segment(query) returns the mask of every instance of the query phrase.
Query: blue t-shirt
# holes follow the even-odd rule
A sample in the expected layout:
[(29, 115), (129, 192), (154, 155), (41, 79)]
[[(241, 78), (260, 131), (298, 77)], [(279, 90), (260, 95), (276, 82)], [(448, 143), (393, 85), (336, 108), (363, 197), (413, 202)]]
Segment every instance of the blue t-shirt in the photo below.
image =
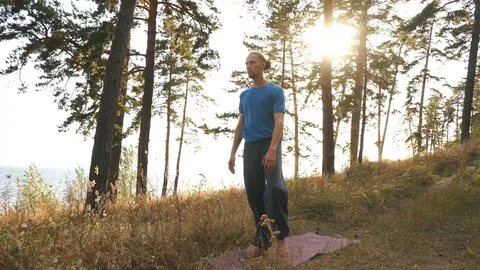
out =
[(243, 137), (246, 142), (252, 142), (272, 137), (275, 124), (274, 117), (274, 113), (279, 112), (285, 112), (285, 101), (283, 89), (279, 86), (270, 82), (264, 86), (256, 88), (251, 87), (240, 94), (240, 100), (239, 111), (244, 114), (244, 122)]

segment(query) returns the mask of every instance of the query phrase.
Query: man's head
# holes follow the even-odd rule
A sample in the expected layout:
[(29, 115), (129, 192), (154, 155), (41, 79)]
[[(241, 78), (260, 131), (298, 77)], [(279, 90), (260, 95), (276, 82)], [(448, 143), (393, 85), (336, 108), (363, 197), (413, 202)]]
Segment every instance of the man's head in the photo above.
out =
[(246, 60), (246, 67), (249, 78), (254, 79), (258, 78), (259, 76), (263, 76), (263, 72), (271, 67), (271, 64), (261, 53), (257, 52), (250, 52)]

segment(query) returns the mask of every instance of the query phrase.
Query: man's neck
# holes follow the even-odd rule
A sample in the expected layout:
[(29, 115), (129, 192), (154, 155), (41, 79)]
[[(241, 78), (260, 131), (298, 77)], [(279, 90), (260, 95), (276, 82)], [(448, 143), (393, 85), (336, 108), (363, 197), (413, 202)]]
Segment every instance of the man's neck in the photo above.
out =
[(256, 88), (261, 87), (269, 83), (269, 81), (267, 81), (263, 76), (258, 78), (253, 79), (253, 87)]

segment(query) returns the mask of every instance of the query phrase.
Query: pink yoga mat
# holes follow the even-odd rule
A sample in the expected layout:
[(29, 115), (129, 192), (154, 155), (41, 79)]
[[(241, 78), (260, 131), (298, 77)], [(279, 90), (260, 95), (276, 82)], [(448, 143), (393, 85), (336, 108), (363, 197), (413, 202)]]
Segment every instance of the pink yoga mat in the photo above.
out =
[[(358, 243), (358, 240), (350, 240), (319, 235), (314, 233), (306, 233), (306, 234), (288, 237), (285, 240), (287, 244), (289, 252), (289, 257), (287, 261), (293, 266), (296, 266), (310, 259), (319, 254), (329, 253), (343, 248), (352, 243)], [(254, 259), (246, 258), (246, 249), (240, 249), (227, 252), (217, 257), (206, 259), (215, 269), (241, 269), (248, 263)]]

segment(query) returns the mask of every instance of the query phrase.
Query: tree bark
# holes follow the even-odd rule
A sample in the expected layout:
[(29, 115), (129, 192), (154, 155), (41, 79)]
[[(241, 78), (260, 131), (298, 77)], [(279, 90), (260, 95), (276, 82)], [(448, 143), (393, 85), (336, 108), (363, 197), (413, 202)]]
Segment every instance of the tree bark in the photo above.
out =
[(285, 76), (286, 66), (285, 68), (286, 62), (286, 39), (285, 39), (283, 40), (282, 41), (282, 75), (280, 84), (283, 89), (285, 89)]
[(449, 141), (450, 137), (449, 139), (450, 132), (449, 134), (449, 129), (450, 123), (447, 122), (445, 125), (445, 127), (443, 131), (442, 137), (446, 139), (440, 143), (442, 144), (440, 145), (441, 149), (444, 149)]
[[(459, 120), (460, 117), (459, 112), (460, 101), (458, 98), (456, 101), (455, 124), (455, 140), (458, 140), (460, 138), (461, 134)], [(472, 94), (472, 102), (473, 100), (473, 92)]]
[(187, 107), (188, 103), (189, 87), (189, 75), (187, 70), (186, 82), (185, 91), (184, 105), (183, 108), (183, 113), (181, 125), (181, 131), (180, 135), (178, 152), (176, 164), (176, 173), (174, 183), (174, 195), (177, 195), (178, 189), (178, 185), (180, 170), (180, 165), (182, 150), (184, 138), (184, 133), (186, 122)]
[(382, 160), (383, 152), (385, 141), (387, 130), (390, 114), (391, 110), (391, 106), (393, 99), (394, 94), (397, 80), (397, 78), (399, 71), (399, 66), (400, 58), (404, 43), (403, 44), (403, 40), (398, 51), (397, 58), (395, 64), (395, 72), (393, 81), (391, 89), (390, 89), (388, 106), (386, 116), (385, 124), (381, 141), (380, 148), (379, 157), (379, 161)]
[(478, 48), (480, 29), (480, 0), (475, 0), (474, 25), (472, 32), (471, 46), (470, 49), (469, 59), (467, 75), (465, 90), (464, 103), (462, 116), (461, 131), (461, 142), (466, 143), (470, 139), (470, 135), (471, 115), (472, 109), (473, 95), (475, 83)]
[(419, 155), (422, 151), (422, 136), (423, 114), (424, 100), (425, 94), (427, 77), (428, 73), (428, 69), (431, 47), (431, 43), (433, 31), (434, 24), (432, 23), (429, 33), (429, 38), (427, 47), (426, 58), (425, 66), (423, 72), (424, 72), (422, 82), (422, 86), (420, 102), (419, 109), (419, 121), (417, 131), (417, 154)]
[(362, 101), (362, 122), (361, 126), (360, 143), (358, 162), (360, 164), (362, 164), (363, 160), (364, 138), (365, 136), (365, 131), (367, 114), (366, 110), (367, 94), (368, 70), (367, 72), (367, 53), (365, 53), (364, 72), (363, 96)]
[[(130, 57), (127, 56), (124, 63), (122, 80), (119, 95), (119, 103), (115, 120), (115, 125), (113, 141), (113, 145), (111, 150), (111, 154), (108, 179), (109, 186), (107, 187), (110, 195), (110, 201), (115, 204), (117, 200), (117, 184), (120, 168), (120, 163), (122, 147), (123, 135), (123, 129), (125, 112), (126, 100), (126, 96), (128, 87), (128, 83), (129, 75), (127, 75), (128, 71), (129, 61)], [(130, 50), (128, 44), (127, 52)]]
[(165, 155), (164, 179), (162, 190), (162, 197), (165, 197), (167, 193), (168, 182), (169, 178), (169, 159), (170, 141), (171, 121), (172, 107), (171, 109), (172, 103), (172, 93), (171, 88), (172, 90), (173, 76), (173, 70), (174, 64), (173, 51), (172, 49), (170, 53), (169, 66), (170, 64), (169, 71), (169, 79), (167, 89), (167, 120), (166, 132)]
[(293, 101), (294, 110), (293, 115), (294, 113), (294, 153), (295, 157), (294, 164), (294, 178), (298, 180), (299, 174), (299, 160), (300, 156), (299, 143), (299, 123), (297, 94), (297, 90), (295, 84), (295, 70), (293, 54), (292, 42), (290, 39), (289, 49), (291, 69), (291, 77)]
[[(342, 106), (337, 106), (336, 112), (335, 114), (337, 118), (336, 121), (336, 126), (334, 130), (334, 145), (336, 145), (339, 132), (340, 124), (343, 117), (343, 109), (340, 107)], [(346, 79), (344, 79), (341, 84), (342, 86), (342, 90), (340, 99), (340, 103), (342, 103), (343, 102), (345, 98), (346, 86)]]
[[(409, 143), (410, 141), (410, 146), (412, 150), (412, 157), (414, 157), (416, 153), (416, 145), (412, 135), (410, 140)], [(409, 131), (410, 133), (408, 134), (413, 134), (412, 122), (414, 121), (411, 120), (410, 119), (408, 124), (409, 126)]]
[(112, 52), (108, 58), (103, 88), (97, 120), (89, 174), (89, 179), (91, 183), (86, 195), (85, 209), (87, 212), (92, 211), (95, 213), (101, 212), (107, 197), (106, 188), (108, 185), (108, 175), (115, 120), (118, 104), (119, 91), (122, 79), (122, 72), (125, 60), (128, 43), (133, 22), (133, 17), (136, 1), (134, 0), (122, 0), (120, 6), (117, 23), (114, 32), (111, 49)]
[[(335, 169), (334, 165), (335, 157), (334, 153), (335, 149), (333, 126), (332, 90), (332, 61), (330, 55), (323, 55), (321, 72), (322, 74), (322, 109), (323, 119), (322, 124), (323, 142), (322, 165), (322, 175), (330, 175), (334, 173)], [(324, 24), (325, 28), (331, 27), (333, 23), (333, 0), (324, 0)]]
[(381, 148), (381, 140), (382, 142), (381, 133), (381, 115), (383, 102), (382, 101), (382, 89), (379, 85), (378, 87), (377, 102), (377, 147), (378, 161), (381, 161), (382, 157)]
[(430, 141), (430, 130), (427, 128), (425, 131), (425, 151), (428, 155), (428, 149)]
[(138, 156), (136, 193), (137, 195), (145, 196), (147, 192), (148, 166), (149, 143), (151, 122), (152, 107), (154, 87), (154, 76), (156, 32), (157, 22), (156, 24), (158, 1), (150, 1), (147, 33), (146, 64), (144, 75), (144, 93), (142, 99), (142, 105), (140, 129), (138, 149)]
[(364, 65), (366, 50), (367, 29), (366, 28), (368, 12), (368, 6), (365, 2), (362, 17), (360, 39), (358, 50), (358, 53), (356, 65), (357, 69), (353, 97), (352, 118), (351, 127), (350, 150), (350, 166), (354, 165), (358, 163), (358, 155), (360, 127), (360, 116), (362, 105), (362, 94), (364, 74)]

